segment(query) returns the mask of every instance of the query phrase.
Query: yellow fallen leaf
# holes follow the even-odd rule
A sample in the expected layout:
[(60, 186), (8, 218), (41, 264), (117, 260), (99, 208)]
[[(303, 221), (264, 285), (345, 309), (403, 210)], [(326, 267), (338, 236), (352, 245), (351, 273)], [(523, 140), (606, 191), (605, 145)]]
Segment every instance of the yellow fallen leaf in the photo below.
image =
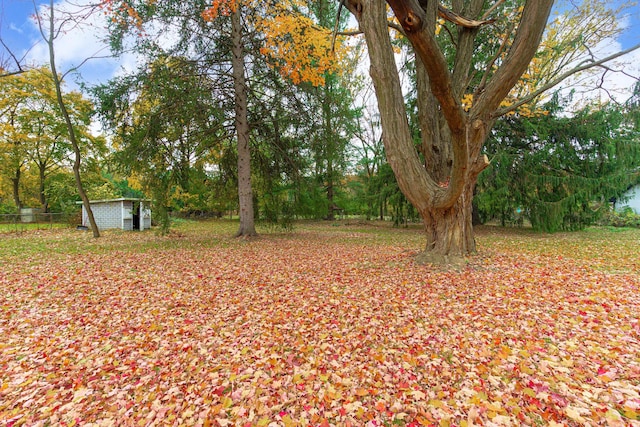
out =
[(577, 409), (572, 408), (571, 406), (567, 406), (565, 410), (565, 412), (569, 418), (573, 419), (575, 421), (580, 422), (584, 422), (585, 420)]
[(232, 406), (233, 402), (232, 399), (226, 396), (224, 396), (221, 400), (222, 407), (226, 409)]
[(432, 406), (441, 409), (445, 409), (447, 408), (445, 403), (442, 401), (433, 399), (428, 402), (429, 407), (430, 406)]
[(362, 397), (366, 396), (370, 393), (365, 389), (363, 388), (360, 388), (356, 390), (356, 395)]
[(297, 426), (297, 423), (289, 416), (291, 415), (286, 415), (282, 417), (282, 422), (283, 422), (285, 427), (293, 427)]

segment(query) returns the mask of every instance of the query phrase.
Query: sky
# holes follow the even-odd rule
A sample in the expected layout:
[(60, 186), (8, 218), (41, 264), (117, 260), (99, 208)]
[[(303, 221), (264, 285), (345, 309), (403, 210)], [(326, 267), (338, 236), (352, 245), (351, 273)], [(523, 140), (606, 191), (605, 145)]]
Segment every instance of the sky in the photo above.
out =
[[(0, 37), (16, 56), (29, 65), (38, 64), (43, 65), (48, 63), (48, 52), (44, 43), (32, 18), (34, 14), (34, 0), (0, 0)], [(106, 35), (105, 16), (98, 12), (84, 28), (77, 28), (65, 33), (56, 43), (57, 66), (60, 73), (82, 64), (88, 57), (109, 55), (109, 51), (103, 41)], [(89, 60), (80, 68), (78, 74), (67, 79), (66, 85), (76, 89), (78, 80), (91, 84), (104, 83), (116, 75), (135, 69), (136, 60), (131, 55), (123, 58), (102, 58)], [(604, 53), (628, 48), (640, 42), (640, 6), (636, 5), (628, 10), (623, 22), (627, 30), (616, 40), (611, 40), (603, 49)], [(611, 73), (607, 83), (613, 94), (623, 101), (626, 95), (622, 93), (633, 84), (634, 78), (619, 73), (615, 74)], [(635, 77), (640, 79), (640, 51), (637, 51), (623, 59), (631, 65), (625, 66), (625, 71)], [(90, 0), (56, 0), (56, 5), (75, 3), (86, 3)], [(6, 52), (0, 52), (0, 59), (7, 59)], [(594, 96), (593, 90), (589, 93), (581, 96)], [(35, 0), (36, 4), (42, 4), (42, 0)]]
[[(121, 58), (114, 58), (104, 40), (107, 34), (106, 27), (106, 19), (103, 13), (99, 11), (91, 16), (82, 27), (76, 27), (65, 32), (56, 40), (55, 47), (57, 70), (62, 73), (81, 65), (77, 73), (71, 73), (67, 79), (66, 84), (75, 89), (80, 81), (90, 84), (106, 83), (112, 77), (135, 68), (135, 58), (128, 56)], [(48, 50), (34, 20), (34, 0), (0, 0), (0, 37), (16, 57), (29, 66), (38, 65), (47, 65), (49, 61)], [(68, 8), (70, 4), (87, 4), (89, 0), (57, 0), (55, 6)], [(48, 4), (48, 1), (35, 0), (36, 5)], [(6, 61), (6, 49), (0, 56)]]

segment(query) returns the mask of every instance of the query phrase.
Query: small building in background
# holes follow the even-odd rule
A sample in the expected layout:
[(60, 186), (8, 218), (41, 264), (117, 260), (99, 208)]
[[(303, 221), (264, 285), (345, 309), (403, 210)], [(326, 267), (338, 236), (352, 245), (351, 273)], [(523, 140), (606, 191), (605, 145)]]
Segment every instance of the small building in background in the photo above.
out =
[(640, 214), (640, 184), (637, 184), (626, 191), (623, 197), (624, 201), (620, 201), (616, 206), (616, 210), (622, 210), (626, 207), (630, 207), (636, 214)]
[[(128, 231), (133, 230), (142, 230), (151, 228), (151, 216), (150, 201), (146, 199), (132, 198), (116, 198), (118, 199), (96, 200), (90, 201), (91, 209), (95, 220), (99, 230), (112, 229), (116, 228)], [(82, 226), (90, 228), (90, 224), (86, 210), (82, 205)], [(77, 203), (82, 204), (82, 202)]]

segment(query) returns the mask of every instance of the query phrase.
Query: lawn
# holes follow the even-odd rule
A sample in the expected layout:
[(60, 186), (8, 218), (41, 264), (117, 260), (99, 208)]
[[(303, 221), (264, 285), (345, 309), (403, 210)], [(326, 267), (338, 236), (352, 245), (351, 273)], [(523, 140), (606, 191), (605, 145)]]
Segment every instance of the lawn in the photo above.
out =
[(0, 235), (0, 426), (59, 426), (418, 426), (583, 425), (640, 426), (640, 230), (591, 229), (577, 233), (549, 235), (487, 226), (477, 230), (479, 253), (457, 272), (413, 263), (412, 258), (425, 243), (419, 227), (399, 229), (377, 224), (330, 222), (297, 224), (291, 233), (263, 231), (257, 240), (231, 239), (236, 224), (221, 220), (201, 223), (184, 223), (167, 238), (148, 232), (107, 232), (98, 240), (78, 230), (46, 230)]

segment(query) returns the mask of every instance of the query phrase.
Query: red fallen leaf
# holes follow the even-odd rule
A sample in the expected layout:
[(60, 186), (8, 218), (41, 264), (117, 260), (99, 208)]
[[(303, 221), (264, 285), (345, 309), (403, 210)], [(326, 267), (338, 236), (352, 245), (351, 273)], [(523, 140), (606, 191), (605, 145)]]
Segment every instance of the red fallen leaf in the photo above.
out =
[(527, 385), (537, 393), (544, 392), (546, 392), (550, 389), (547, 385), (536, 382), (530, 380)]
[(381, 412), (386, 410), (386, 405), (384, 401), (381, 400), (376, 402), (375, 407), (376, 410)]
[(408, 390), (410, 387), (409, 383), (405, 381), (400, 381), (402, 382), (398, 383), (398, 389), (403, 390)]
[(597, 374), (599, 376), (605, 374), (608, 370), (609, 369), (604, 366), (600, 366), (598, 369)]
[(551, 401), (557, 405), (558, 406), (562, 408), (566, 407), (568, 405), (568, 401), (565, 397), (560, 395), (556, 393), (551, 393), (550, 396)]

